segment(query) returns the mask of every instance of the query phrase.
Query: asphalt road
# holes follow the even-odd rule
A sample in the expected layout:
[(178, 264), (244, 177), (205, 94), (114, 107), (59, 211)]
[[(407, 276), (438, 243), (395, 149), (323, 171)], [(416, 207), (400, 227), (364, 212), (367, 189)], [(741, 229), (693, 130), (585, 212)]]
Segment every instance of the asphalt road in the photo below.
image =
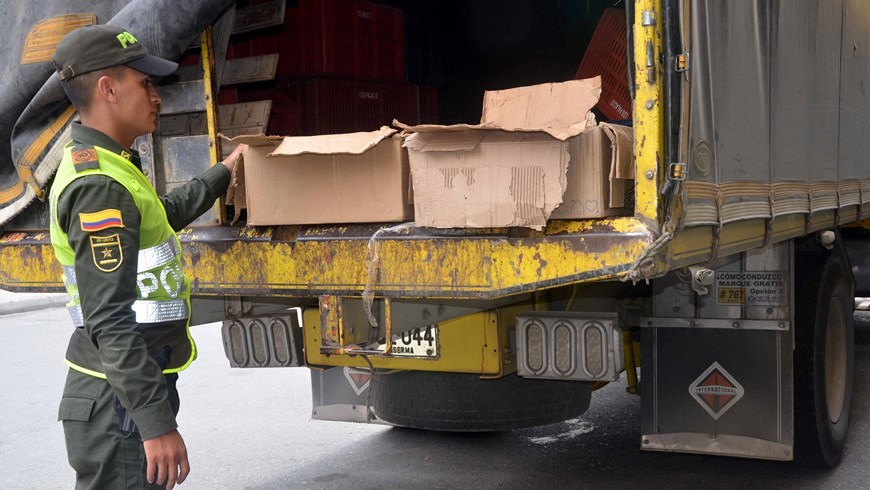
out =
[[(870, 487), (870, 390), (863, 384), (857, 385), (852, 429), (844, 463), (832, 472), (808, 469), (791, 464), (689, 455), (649, 453), (639, 451), (639, 397), (624, 394), (624, 385), (613, 384), (595, 393), (590, 411), (579, 419), (542, 428), (497, 434), (444, 434), (383, 427), (309, 420), (311, 396), (307, 369), (230, 370), (223, 354), (218, 325), (194, 327), (201, 357), (181, 378), (182, 411), (178, 421), (191, 453), (192, 474), (183, 489), (262, 489), (505, 488), (665, 488), (669, 489), (728, 488), (851, 489)], [(25, 489), (72, 488), (73, 476), (66, 463), (60, 424), (56, 422), (57, 405), (66, 370), (61, 361), (70, 327), (63, 308), (0, 317), (0, 488)], [(870, 322), (863, 321), (858, 333), (856, 381), (870, 378)]]

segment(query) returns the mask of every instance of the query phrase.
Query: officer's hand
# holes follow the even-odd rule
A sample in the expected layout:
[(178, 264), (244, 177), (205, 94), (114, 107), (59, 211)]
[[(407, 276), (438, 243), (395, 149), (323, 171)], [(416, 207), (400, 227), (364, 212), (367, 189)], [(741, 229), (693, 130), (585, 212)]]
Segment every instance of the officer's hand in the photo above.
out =
[(248, 145), (244, 144), (239, 144), (226, 159), (225, 158), (222, 162), (227, 168), (231, 173), (233, 171), (236, 163), (239, 158), (243, 152), (247, 149)]
[(176, 429), (162, 435), (143, 441), (147, 464), (146, 478), (149, 483), (155, 482), (159, 485), (165, 485), (167, 490), (172, 490), (176, 483), (180, 485), (184, 482), (190, 471), (186, 447), (182, 437)]

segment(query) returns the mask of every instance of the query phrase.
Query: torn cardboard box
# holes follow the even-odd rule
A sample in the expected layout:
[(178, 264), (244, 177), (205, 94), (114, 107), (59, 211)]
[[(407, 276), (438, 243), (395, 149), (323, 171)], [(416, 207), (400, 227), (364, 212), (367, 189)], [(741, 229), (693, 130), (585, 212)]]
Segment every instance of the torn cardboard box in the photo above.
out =
[(412, 219), (413, 213), (409, 191), (409, 171), (407, 155), (393, 129), (384, 126), (380, 131), (303, 137), (239, 136), (228, 141), (250, 145), (244, 155), (244, 195), (247, 208), (247, 225), (277, 225), (378, 222), (398, 222)]
[(550, 219), (582, 219), (606, 217), (623, 213), (627, 194), (632, 190), (627, 187), (634, 178), (633, 151), (633, 129), (628, 127), (603, 123), (597, 127), (569, 140), (568, 150), (570, 161), (567, 173), (567, 184), (563, 197), (563, 202), (550, 215)]
[(460, 227), (468, 228), (520, 226), (542, 230), (553, 211), (562, 201), (567, 184), (566, 173), (571, 156), (569, 151), (578, 136), (596, 126), (591, 110), (600, 95), (600, 78), (587, 79), (486, 92), (481, 122), (477, 125), (425, 125), (409, 127), (395, 121), (406, 133), (405, 145), (409, 152), (415, 200), (415, 220), (417, 225), (437, 228)]

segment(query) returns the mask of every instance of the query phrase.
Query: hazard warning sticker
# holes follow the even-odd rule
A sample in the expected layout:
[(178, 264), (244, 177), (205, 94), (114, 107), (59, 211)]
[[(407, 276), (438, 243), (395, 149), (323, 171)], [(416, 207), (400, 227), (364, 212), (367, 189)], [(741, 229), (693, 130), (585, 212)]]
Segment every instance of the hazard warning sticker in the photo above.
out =
[(720, 271), (715, 273), (716, 303), (720, 305), (773, 306), (786, 305), (788, 300), (787, 291), (788, 275), (782, 271), (751, 272), (753, 271), (739, 272)]
[(343, 370), (345, 376), (356, 395), (361, 395), (365, 390), (369, 388), (371, 380), (371, 372), (366, 370), (360, 370), (349, 367), (344, 367)]
[(713, 419), (717, 420), (740, 400), (744, 394), (744, 389), (717, 361), (710, 366), (689, 386), (689, 393)]

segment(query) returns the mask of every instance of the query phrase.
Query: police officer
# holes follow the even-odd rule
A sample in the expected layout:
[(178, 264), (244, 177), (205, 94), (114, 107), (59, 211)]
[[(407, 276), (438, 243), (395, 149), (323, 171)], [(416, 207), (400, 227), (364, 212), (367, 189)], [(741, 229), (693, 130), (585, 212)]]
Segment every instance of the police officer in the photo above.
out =
[(228, 186), (231, 171), (241, 146), (227, 160), (160, 198), (141, 170), (139, 155), (131, 148), (136, 138), (157, 129), (160, 99), (151, 79), (172, 74), (177, 64), (148, 54), (135, 36), (119, 26), (99, 25), (79, 28), (66, 35), (56, 47), (54, 60), (60, 82), (81, 118), (71, 126), (71, 136), (50, 191), (51, 238), (57, 259), (63, 267), (65, 285), (72, 299), (69, 309), (75, 325), (65, 357), (69, 370), (59, 411), (64, 430), (69, 462), (77, 473), (76, 489), (170, 488), (184, 481), (189, 471), (186, 446), (177, 429), (178, 396), (175, 385), (178, 373), (196, 358), (196, 348), (188, 329), (190, 285), (181, 268), (181, 247), (175, 233), (208, 209)]

